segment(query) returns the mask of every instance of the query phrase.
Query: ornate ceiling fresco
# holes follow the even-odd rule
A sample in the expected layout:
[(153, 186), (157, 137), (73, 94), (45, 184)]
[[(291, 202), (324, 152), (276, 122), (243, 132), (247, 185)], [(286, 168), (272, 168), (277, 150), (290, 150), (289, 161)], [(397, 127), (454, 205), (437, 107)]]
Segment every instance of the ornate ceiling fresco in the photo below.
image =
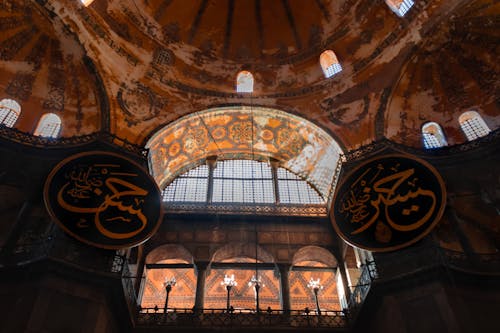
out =
[(426, 42), (407, 64), (392, 94), (386, 114), (386, 136), (395, 141), (406, 144), (410, 143), (419, 144), (421, 134), (414, 130), (429, 120), (437, 122), (443, 127), (449, 145), (463, 142), (465, 137), (458, 127), (458, 118), (464, 111), (477, 110), (492, 129), (499, 127), (500, 81), (498, 77), (500, 66), (498, 59), (500, 52), (500, 31), (498, 26), (500, 10), (500, 1), (484, 1), (482, 2), (473, 2), (464, 7), (449, 20), (441, 24), (434, 35), (430, 38)]
[[(394, 14), (383, 1), (359, 0), (189, 0), (154, 1), (150, 0), (96, 0), (86, 8), (77, 0), (4, 0), (0, 22), (2, 26), (1, 91), (3, 96), (20, 100), (23, 108), (42, 113), (44, 107), (59, 112), (63, 119), (63, 136), (79, 135), (102, 129), (133, 143), (144, 145), (157, 130), (188, 114), (216, 107), (232, 105), (256, 105), (286, 111), (309, 120), (333, 136), (346, 151), (385, 136), (416, 147), (421, 147), (419, 136), (422, 123), (431, 119), (442, 123), (451, 144), (465, 142), (455, 118), (460, 111), (472, 107), (481, 112), (492, 130), (499, 126), (498, 97), (498, 62), (494, 60), (497, 53), (499, 4), (493, 0), (419, 0), (402, 19)], [(326, 49), (334, 50), (344, 70), (326, 80), (319, 65), (319, 55)], [(254, 93), (246, 94), (235, 93), (236, 74), (242, 70), (250, 70), (255, 77)], [(15, 126), (28, 132), (35, 126), (24, 117)], [(460, 79), (450, 79), (450, 72), (456, 73)], [(104, 95), (103, 102), (97, 102), (99, 95)]]
[(194, 113), (175, 122), (161, 130), (146, 144), (150, 151), (150, 167), (157, 182), (162, 188), (180, 174), (204, 162), (207, 156), (216, 156), (221, 159), (257, 157), (267, 160), (271, 158), (279, 161), (280, 165), (301, 176), (318, 189), (325, 199), (329, 196), (332, 182), (341, 150), (337, 143), (324, 131), (308, 121), (281, 111), (258, 107), (225, 107)]
[(64, 28), (64, 24), (56, 17), (49, 17), (48, 13), (37, 6), (25, 5), (20, 2), (12, 3), (3, 1), (0, 10), (0, 99), (7, 98), (16, 100), (21, 105), (21, 113), (16, 125), (20, 131), (32, 133), (41, 116), (46, 113), (54, 113), (63, 118), (62, 136), (68, 136), (88, 134), (100, 130), (101, 124), (101, 111), (98, 101), (95, 76), (84, 60), (85, 52), (73, 33)]

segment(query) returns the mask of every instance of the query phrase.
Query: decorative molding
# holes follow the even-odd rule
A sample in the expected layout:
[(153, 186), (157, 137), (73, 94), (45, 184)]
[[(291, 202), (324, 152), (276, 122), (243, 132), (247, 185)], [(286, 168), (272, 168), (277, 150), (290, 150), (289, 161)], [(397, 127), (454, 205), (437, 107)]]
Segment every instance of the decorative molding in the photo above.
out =
[(36, 136), (30, 133), (23, 132), (15, 128), (10, 128), (0, 124), (0, 138), (13, 142), (38, 148), (50, 148), (59, 149), (85, 145), (91, 143), (99, 141), (104, 142), (125, 150), (138, 156), (145, 160), (148, 154), (148, 150), (142, 146), (134, 144), (124, 139), (107, 132), (96, 132), (91, 134), (79, 136), (56, 138), (51, 138)]
[(164, 203), (164, 209), (168, 215), (169, 212), (176, 213), (203, 213), (222, 214), (259, 215), (282, 216), (293, 216), (316, 217), (326, 217), (328, 213), (327, 210), (326, 205), (262, 205), (240, 204), (230, 203), (232, 204), (217, 204), (195, 203), (189, 203), (183, 202), (177, 203), (173, 202)]
[(392, 141), (386, 138), (371, 143), (345, 153), (344, 158), (346, 162), (352, 162), (360, 160), (373, 155), (386, 149), (391, 149), (422, 157), (441, 157), (453, 155), (474, 150), (496, 142), (500, 139), (500, 129), (496, 129), (486, 136), (475, 140), (456, 145), (443, 147), (435, 149), (426, 149), (407, 146)]

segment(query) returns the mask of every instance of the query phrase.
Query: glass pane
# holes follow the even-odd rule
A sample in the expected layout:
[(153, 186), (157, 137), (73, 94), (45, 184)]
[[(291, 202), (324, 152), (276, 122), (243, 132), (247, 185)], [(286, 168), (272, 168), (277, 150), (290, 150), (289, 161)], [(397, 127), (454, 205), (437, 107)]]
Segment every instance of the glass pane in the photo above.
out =
[(172, 202), (206, 202), (208, 183), (208, 167), (204, 164), (185, 173), (177, 178), (163, 190), (163, 201)]
[(213, 202), (253, 203), (275, 203), (271, 167), (266, 163), (249, 160), (225, 160), (217, 162), (217, 166), (214, 172), (214, 183)]
[(286, 204), (324, 204), (324, 200), (314, 188), (308, 183), (296, 175), (283, 168), (278, 168), (278, 186), (280, 202)]
[(488, 128), (484, 126), (483, 125), (477, 118), (470, 118), (462, 123), (461, 125), (464, 132), (468, 140), (474, 140), (480, 137), (486, 136), (490, 132)]

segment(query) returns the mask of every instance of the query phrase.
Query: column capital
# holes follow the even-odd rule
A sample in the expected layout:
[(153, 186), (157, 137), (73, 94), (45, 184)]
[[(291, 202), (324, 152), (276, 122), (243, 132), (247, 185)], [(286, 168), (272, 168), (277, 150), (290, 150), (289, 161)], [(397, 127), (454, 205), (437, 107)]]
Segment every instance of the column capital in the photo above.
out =
[(269, 162), (272, 167), (273, 168), (277, 169), (279, 167), (280, 161), (276, 159), (271, 157), (269, 160)]
[(194, 265), (197, 271), (202, 271), (206, 270), (210, 262), (206, 261), (194, 261)]
[(276, 264), (281, 274), (284, 272), (289, 272), (292, 266), (292, 264), (290, 263), (278, 263)]
[(211, 156), (206, 157), (206, 164), (211, 168), (215, 168), (217, 160), (217, 156), (213, 155)]

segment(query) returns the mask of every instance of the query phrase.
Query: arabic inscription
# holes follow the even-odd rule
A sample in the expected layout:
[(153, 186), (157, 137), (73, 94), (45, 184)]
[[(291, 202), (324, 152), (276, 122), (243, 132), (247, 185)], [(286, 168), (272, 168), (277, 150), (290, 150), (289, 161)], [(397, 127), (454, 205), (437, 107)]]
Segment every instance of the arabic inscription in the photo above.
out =
[(445, 191), (443, 181), (435, 169), (424, 161), (402, 155), (389, 155), (371, 160), (360, 166), (348, 176), (339, 188), (334, 201), (334, 226), (341, 236), (348, 242), (356, 246), (374, 251), (389, 251), (409, 245), (426, 235), (437, 222), (441, 216), (445, 201)]
[(154, 181), (140, 166), (132, 161), (111, 153), (103, 152), (88, 152), (71, 157), (61, 162), (50, 174), (45, 187), (45, 199), (48, 210), (64, 230), (76, 238), (95, 246), (106, 248), (121, 248), (135, 245), (147, 239), (157, 228), (161, 219), (160, 193)]

